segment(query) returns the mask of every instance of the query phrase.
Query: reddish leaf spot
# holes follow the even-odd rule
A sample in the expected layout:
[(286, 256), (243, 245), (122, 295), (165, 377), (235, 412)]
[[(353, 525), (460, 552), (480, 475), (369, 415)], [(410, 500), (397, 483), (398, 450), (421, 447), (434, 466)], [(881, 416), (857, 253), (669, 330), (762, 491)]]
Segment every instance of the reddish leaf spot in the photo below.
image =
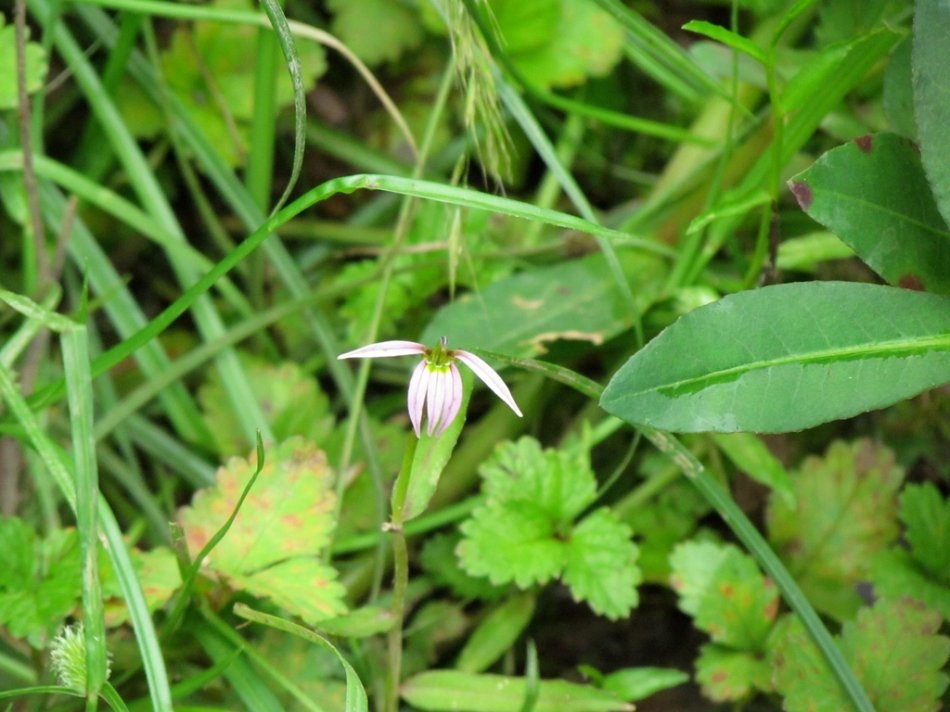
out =
[(905, 274), (900, 277), (897, 284), (902, 288), (920, 291), (924, 291), (925, 287), (920, 277), (914, 274)]
[(871, 152), (873, 145), (873, 137), (869, 134), (853, 139), (858, 148), (863, 152), (867, 153)]
[(793, 181), (789, 183), (790, 188), (798, 203), (803, 210), (807, 210), (813, 202), (813, 194), (811, 188), (804, 181)]

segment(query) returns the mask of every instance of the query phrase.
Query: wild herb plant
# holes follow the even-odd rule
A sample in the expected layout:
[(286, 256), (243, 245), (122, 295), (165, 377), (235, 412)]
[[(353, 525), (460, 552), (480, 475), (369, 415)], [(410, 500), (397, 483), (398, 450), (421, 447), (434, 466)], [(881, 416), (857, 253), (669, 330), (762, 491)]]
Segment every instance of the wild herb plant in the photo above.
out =
[(611, 0), (484, 0), (172, 3), (161, 0), (15, 0), (0, 20), (0, 621), (0, 696), (20, 709), (432, 710), (589, 712), (632, 709), (939, 710), (947, 699), (950, 602), (950, 514), (946, 383), (950, 382), (950, 75), (944, 70), (950, 11), (940, 0), (816, 0), (673, 4)]

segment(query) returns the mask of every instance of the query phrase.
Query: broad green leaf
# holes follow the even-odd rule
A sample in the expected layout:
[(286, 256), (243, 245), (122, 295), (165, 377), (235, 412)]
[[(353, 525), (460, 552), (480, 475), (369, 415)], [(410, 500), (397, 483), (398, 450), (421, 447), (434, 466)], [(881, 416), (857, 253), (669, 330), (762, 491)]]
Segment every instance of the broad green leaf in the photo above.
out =
[(950, 293), (950, 232), (934, 201), (922, 167), (919, 150), (908, 140), (893, 134), (884, 133), (863, 136), (826, 153), (808, 169), (792, 178), (789, 184), (804, 211), (839, 236), (862, 259), (892, 285), (913, 287), (935, 292)]
[[(841, 636), (841, 649), (877, 709), (907, 712), (932, 712), (940, 708), (940, 699), (948, 684), (948, 676), (941, 670), (950, 656), (950, 639), (938, 634), (942, 622), (939, 615), (908, 599), (897, 601), (880, 600), (871, 608), (862, 609), (854, 620), (845, 624)], [(807, 636), (798, 621), (789, 617), (770, 643), (776, 688), (785, 696), (785, 709), (791, 712), (831, 712), (849, 708), (849, 703), (812, 642)]]
[[(324, 453), (301, 438), (296, 437), (267, 449), (263, 470), (228, 532), (203, 563), (203, 572), (220, 577), (234, 587), (275, 601), (289, 612), (311, 623), (343, 614), (346, 610), (343, 600), (345, 589), (336, 579), (336, 571), (323, 562), (322, 554), (329, 543), (335, 524), (334, 474), (328, 465)], [(180, 510), (179, 517), (190, 554), (194, 557), (229, 518), (255, 468), (256, 453), (249, 461), (236, 457), (218, 471), (215, 486), (198, 492), (190, 505)]]
[[(519, 709), (527, 695), (526, 679), (499, 675), (477, 674), (445, 670), (433, 670), (418, 674), (405, 681), (401, 687), (403, 699), (417, 709), (433, 712), (508, 712)], [(560, 680), (542, 680), (539, 684), (539, 694), (532, 712), (605, 712), (633, 710), (633, 706), (619, 699), (611, 692)]]
[(748, 699), (755, 691), (768, 692), (772, 690), (770, 665), (759, 652), (749, 652), (715, 644), (704, 644), (696, 661), (696, 678), (700, 685), (704, 696), (717, 703), (736, 702)]
[(950, 126), (947, 121), (950, 111), (950, 75), (946, 67), (946, 39), (950, 34), (950, 5), (944, 0), (917, 0), (916, 5), (912, 59), (913, 75), (914, 110), (918, 131), (921, 158), (940, 211), (946, 221), (950, 222), (950, 163), (945, 159), (950, 153)]
[(334, 34), (368, 65), (373, 66), (386, 61), (395, 61), (407, 51), (420, 45), (424, 37), (423, 26), (417, 13), (408, 5), (388, 0), (331, 0), (328, 4), (334, 14), (331, 28)]
[(567, 549), (567, 559), (562, 578), (576, 600), (586, 601), (596, 613), (614, 620), (627, 616), (639, 601), (637, 586), (641, 581), (641, 574), (636, 565), (637, 548), (631, 540), (632, 533), (628, 526), (619, 521), (608, 508), (600, 508), (584, 518), (571, 532)]
[(535, 610), (536, 594), (528, 592), (516, 594), (507, 598), (484, 618), (470, 635), (455, 664), (455, 668), (463, 672), (478, 673), (487, 669), (510, 650), (524, 631), (531, 619)]
[[(598, 253), (581, 259), (561, 263), (552, 267), (536, 268), (493, 283), (477, 292), (464, 295), (437, 313), (420, 340), (424, 343), (432, 343), (446, 335), (450, 344), (459, 348), (480, 348), (516, 356), (536, 356), (546, 352), (548, 342), (559, 340), (585, 341), (597, 345), (631, 327), (632, 323), (622, 292), (614, 280), (602, 255)], [(654, 284), (634, 285), (641, 309), (648, 304), (654, 292)], [(653, 264), (652, 258), (644, 258)]]
[[(15, 29), (13, 25), (5, 25), (5, 17), (0, 13), (0, 110), (12, 109), (18, 106)], [(28, 94), (32, 94), (42, 87), (46, 77), (48, 63), (45, 49), (37, 43), (28, 41), (25, 46), (26, 72), (26, 89)]]
[(770, 581), (764, 578), (753, 560), (733, 545), (704, 542), (687, 542), (676, 548), (671, 557), (672, 570), (671, 585), (681, 596), (680, 608), (693, 616), (695, 625), (709, 634), (714, 642), (733, 649), (754, 652), (761, 651), (778, 612), (778, 591)]
[(471, 518), (460, 525), (464, 536), (457, 549), (460, 564), (466, 572), (473, 576), (485, 576), (495, 585), (513, 582), (523, 589), (539, 583), (547, 583), (563, 570), (567, 558), (566, 546), (558, 537), (551, 518), (544, 510), (526, 500), (509, 502), (491, 501), (473, 511)]
[(930, 575), (944, 584), (950, 586), (950, 500), (941, 497), (936, 487), (931, 482), (918, 485), (909, 485), (900, 495), (900, 517), (906, 528), (905, 536), (911, 547), (914, 557)]
[(0, 518), (0, 549), (3, 553), (4, 566), (0, 566), (0, 623), (11, 636), (25, 639), (33, 648), (42, 649), (62, 625), (69, 614), (75, 612), (80, 598), (81, 565), (78, 538), (75, 530), (53, 530), (45, 540), (39, 538), (28, 524), (16, 517)]
[(489, 4), (494, 13), (503, 41), (516, 68), (532, 84), (545, 88), (553, 86), (566, 87), (583, 83), (588, 76), (601, 76), (607, 74), (620, 59), (624, 37), (623, 29), (610, 15), (598, 8), (592, 0), (491, 0)]
[(863, 440), (850, 445), (840, 442), (833, 443), (823, 457), (809, 457), (793, 478), (797, 505), (793, 507), (774, 497), (770, 501), (767, 513), (769, 539), (816, 608), (841, 620), (849, 618), (860, 606), (860, 599), (854, 589), (855, 584), (867, 578), (872, 557), (897, 537), (897, 491), (903, 479), (903, 472), (895, 463), (893, 453), (869, 440)]
[(811, 282), (777, 285), (735, 294), (683, 316), (637, 353), (615, 374), (601, 397), (602, 408), (631, 424), (682, 432), (777, 432), (798, 430), (885, 406), (950, 381), (950, 298), (878, 285), (837, 282)]
[[(254, 394), (276, 439), (282, 441), (294, 436), (302, 436), (311, 442), (324, 443), (333, 428), (333, 418), (330, 413), (328, 397), (320, 390), (316, 380), (297, 365), (289, 362), (278, 365), (245, 361), (244, 369)], [(210, 380), (199, 389), (199, 397), (206, 425), (213, 436), (219, 455), (224, 458), (236, 455), (244, 455), (253, 449), (254, 443), (247, 440), (240, 425), (243, 414), (237, 412), (229, 401), (217, 371), (212, 371)]]
[(912, 52), (912, 37), (907, 37), (894, 51), (888, 61), (884, 76), (882, 107), (893, 132), (917, 142), (917, 128), (914, 115), (911, 56)]

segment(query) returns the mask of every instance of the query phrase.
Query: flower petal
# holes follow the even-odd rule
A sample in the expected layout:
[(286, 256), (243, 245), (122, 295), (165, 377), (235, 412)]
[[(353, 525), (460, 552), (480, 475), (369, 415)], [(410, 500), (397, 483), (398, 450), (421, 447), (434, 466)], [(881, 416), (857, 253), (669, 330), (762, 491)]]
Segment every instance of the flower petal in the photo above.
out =
[(437, 432), (441, 433), (444, 428), (444, 423), (447, 382), (451, 388), (448, 370), (444, 367), (435, 367), (429, 366), (429, 383), (426, 400), (427, 426), (427, 432), (430, 436)]
[(440, 426), (435, 435), (441, 435), (454, 421), (458, 414), (461, 406), (463, 389), (462, 385), (461, 376), (456, 365), (450, 362), (448, 372), (444, 374), (445, 396)]
[(508, 387), (497, 373), (484, 360), (472, 353), (462, 350), (453, 350), (453, 355), (468, 366), (476, 375), (486, 385), (507, 405), (520, 417), (524, 416), (518, 407)]
[(337, 358), (341, 360), (351, 358), (381, 358), (424, 354), (425, 346), (416, 342), (401, 340), (390, 340), (372, 344), (341, 354)]
[(421, 426), (429, 378), (428, 363), (423, 359), (415, 368), (410, 379), (407, 404), (409, 416), (417, 437), (421, 437)]

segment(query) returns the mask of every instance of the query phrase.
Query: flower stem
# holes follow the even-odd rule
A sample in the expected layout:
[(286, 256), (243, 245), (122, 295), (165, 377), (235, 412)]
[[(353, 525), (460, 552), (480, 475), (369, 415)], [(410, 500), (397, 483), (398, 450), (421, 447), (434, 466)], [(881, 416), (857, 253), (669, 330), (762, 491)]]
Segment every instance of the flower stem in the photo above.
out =
[(399, 687), (401, 679), (403, 644), (403, 623), (409, 572), (408, 549), (403, 524), (404, 504), (412, 472), (412, 467), (418, 439), (411, 432), (407, 438), (407, 445), (401, 469), (394, 486), (391, 503), (392, 515), (388, 529), (392, 535), (394, 580), (392, 592), (391, 609), (393, 624), (388, 635), (388, 659), (389, 666), (385, 689), (385, 698), (384, 711), (389, 712), (397, 712), (399, 703)]

